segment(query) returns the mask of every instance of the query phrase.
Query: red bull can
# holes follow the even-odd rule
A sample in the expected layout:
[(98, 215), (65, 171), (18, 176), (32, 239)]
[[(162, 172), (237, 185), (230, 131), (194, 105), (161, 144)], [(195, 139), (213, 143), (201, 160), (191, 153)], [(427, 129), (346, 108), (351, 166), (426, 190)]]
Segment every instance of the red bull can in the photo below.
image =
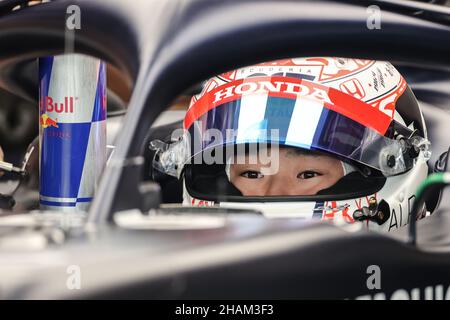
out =
[(99, 178), (106, 161), (106, 70), (105, 63), (95, 58), (78, 54), (71, 54), (59, 56), (39, 58), (39, 86), (40, 132), (40, 209), (71, 211), (86, 211), (91, 203)]

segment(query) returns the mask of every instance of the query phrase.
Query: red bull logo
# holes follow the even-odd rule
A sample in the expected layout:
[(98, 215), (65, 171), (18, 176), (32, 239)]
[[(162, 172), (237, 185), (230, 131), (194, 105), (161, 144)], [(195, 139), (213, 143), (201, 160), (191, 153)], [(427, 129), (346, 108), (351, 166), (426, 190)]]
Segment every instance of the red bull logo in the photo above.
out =
[(59, 128), (58, 123), (56, 118), (55, 120), (50, 117), (45, 113), (40, 117), (40, 123), (43, 129), (47, 128), (48, 127), (52, 127)]
[(52, 97), (47, 96), (43, 96), (41, 100), (41, 108), (40, 108), (42, 113), (48, 112), (65, 113), (73, 113), (74, 111), (74, 102), (76, 99), (75, 97), (69, 96), (64, 97), (64, 102), (60, 102), (54, 101)]

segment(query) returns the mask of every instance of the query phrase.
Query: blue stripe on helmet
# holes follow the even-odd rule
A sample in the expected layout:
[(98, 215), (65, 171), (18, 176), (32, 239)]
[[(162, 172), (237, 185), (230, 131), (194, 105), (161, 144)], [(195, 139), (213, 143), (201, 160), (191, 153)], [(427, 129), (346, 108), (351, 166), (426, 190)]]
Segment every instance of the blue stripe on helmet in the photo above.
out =
[(291, 119), (292, 114), (296, 103), (296, 100), (277, 97), (270, 97), (269, 95), (267, 102), (266, 110), (264, 116), (266, 123), (267, 135), (270, 136), (271, 130), (278, 130), (278, 134), (280, 138), (280, 143), (283, 144), (288, 131)]

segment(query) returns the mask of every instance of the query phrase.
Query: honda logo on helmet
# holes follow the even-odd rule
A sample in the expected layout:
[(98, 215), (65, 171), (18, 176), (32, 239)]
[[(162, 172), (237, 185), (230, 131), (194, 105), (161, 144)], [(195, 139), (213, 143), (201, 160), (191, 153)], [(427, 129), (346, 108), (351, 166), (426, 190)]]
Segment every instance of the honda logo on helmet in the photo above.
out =
[(356, 78), (353, 78), (341, 84), (340, 85), (339, 87), (341, 91), (350, 95), (351, 95), (356, 98), (361, 99), (365, 96), (365, 92), (362, 85), (361, 84)]
[(308, 81), (295, 82), (279, 80), (275, 78), (270, 79), (249, 81), (248, 79), (240, 83), (227, 86), (221, 90), (214, 93), (214, 99), (213, 103), (236, 96), (252, 94), (267, 93), (279, 93), (298, 96), (302, 97), (307, 96), (324, 102), (331, 103), (327, 90), (316, 84)]

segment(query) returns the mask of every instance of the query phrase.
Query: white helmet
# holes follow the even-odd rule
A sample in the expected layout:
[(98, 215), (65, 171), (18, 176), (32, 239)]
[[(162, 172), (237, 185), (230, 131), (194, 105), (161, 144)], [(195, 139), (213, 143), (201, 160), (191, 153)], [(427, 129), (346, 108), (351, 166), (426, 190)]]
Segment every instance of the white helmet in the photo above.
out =
[[(184, 121), (184, 130), (174, 134), (172, 144), (153, 145), (158, 150), (153, 164), (159, 170), (184, 180), (184, 204), (195, 206), (217, 205), (221, 207), (258, 209), (268, 217), (297, 217), (327, 219), (341, 218), (350, 223), (360, 221), (373, 230), (391, 231), (407, 224), (417, 188), (428, 172), (427, 161), (430, 155), (424, 119), (416, 98), (400, 73), (388, 62), (341, 58), (313, 57), (281, 60), (242, 68), (214, 77), (206, 82), (201, 93), (193, 97)], [(230, 180), (230, 149), (231, 160), (241, 145), (248, 154), (251, 145), (257, 145), (259, 150), (263, 144), (301, 149), (331, 156), (342, 161), (344, 174), (336, 183), (312, 195), (245, 196)]]

